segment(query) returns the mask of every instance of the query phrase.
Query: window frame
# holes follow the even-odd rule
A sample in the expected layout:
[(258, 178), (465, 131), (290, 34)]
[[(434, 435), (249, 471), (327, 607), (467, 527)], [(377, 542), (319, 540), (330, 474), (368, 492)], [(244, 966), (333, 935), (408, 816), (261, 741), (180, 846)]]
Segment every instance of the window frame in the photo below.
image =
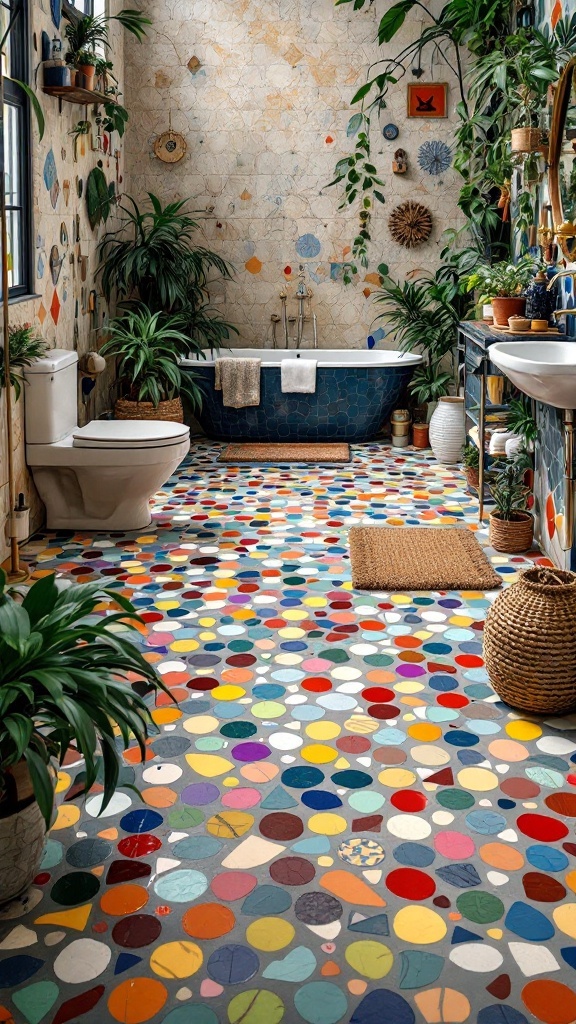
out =
[[(19, 203), (7, 205), (6, 210), (16, 209), (21, 211), (21, 234), (19, 252), (22, 271), (22, 280), (20, 284), (9, 286), (8, 300), (16, 300), (32, 295), (34, 291), (33, 247), (31, 115), (29, 99), (21, 88), (5, 77), (3, 78), (4, 104), (15, 108), (19, 117), (18, 146), (18, 165), (20, 186)], [(29, 83), (30, 62), (29, 43), (29, 8), (27, 0), (22, 0), (21, 10), (13, 25), (10, 35), (10, 49), (11, 63), (9, 69), (11, 76), (24, 82)], [(13, 3), (2, 3), (4, 9), (9, 17)], [(6, 127), (6, 118), (2, 120)], [(4, 144), (8, 141), (4, 135)]]

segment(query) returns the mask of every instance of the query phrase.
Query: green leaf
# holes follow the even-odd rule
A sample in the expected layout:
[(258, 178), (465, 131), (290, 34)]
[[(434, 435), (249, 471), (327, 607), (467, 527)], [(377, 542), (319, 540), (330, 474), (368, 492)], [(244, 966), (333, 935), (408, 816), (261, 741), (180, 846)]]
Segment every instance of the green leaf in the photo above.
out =
[[(371, 79), (359, 88), (350, 101), (352, 105), (363, 99), (371, 90), (374, 84)], [(347, 130), (349, 136), (356, 133), (353, 131)], [(362, 114), (356, 114), (355, 117), (361, 118)], [(350, 122), (348, 127), (350, 129)]]
[(350, 119), (347, 126), (346, 133), (348, 137), (352, 137), (357, 134), (360, 128), (363, 119), (363, 115), (359, 112), (353, 115)]
[(45, 121), (43, 111), (35, 92), (25, 83), (16, 79), (9, 79), (12, 81), (23, 90), (30, 101), (36, 119), (39, 135), (39, 139), (42, 140), (45, 130)]
[(392, 6), (381, 19), (378, 30), (378, 39), (379, 43), (390, 42), (393, 37), (400, 29), (405, 21), (406, 15), (414, 6), (415, 0), (400, 0), (400, 2)]
[(54, 796), (54, 792), (50, 775), (47, 765), (37, 753), (29, 747), (24, 754), (29, 771), (35, 796), (42, 814), (46, 823), (47, 829), (50, 827), (53, 809)]

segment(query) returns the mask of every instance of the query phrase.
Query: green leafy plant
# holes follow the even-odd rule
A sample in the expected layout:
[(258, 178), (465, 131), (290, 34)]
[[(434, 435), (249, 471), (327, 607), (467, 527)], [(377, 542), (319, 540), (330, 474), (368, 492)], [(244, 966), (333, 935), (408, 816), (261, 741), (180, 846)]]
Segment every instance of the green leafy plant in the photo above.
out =
[(495, 511), (499, 518), (508, 521), (515, 520), (517, 512), (526, 512), (530, 490), (524, 483), (525, 470), (531, 467), (531, 459), (525, 451), (521, 450), (511, 459), (498, 461), (493, 464), (489, 479), (489, 489), (495, 505)]
[(65, 36), (68, 42), (69, 50), (66, 55), (66, 62), (73, 65), (77, 64), (77, 57), (80, 52), (86, 50), (94, 51), (98, 46), (106, 49), (110, 48), (109, 33), (109, 26), (111, 22), (117, 22), (141, 42), (146, 34), (146, 28), (153, 22), (139, 11), (132, 9), (123, 9), (116, 15), (103, 15), (93, 16), (87, 15), (74, 19), (65, 27)]
[(453, 382), (454, 378), (451, 372), (441, 370), (438, 362), (429, 362), (416, 368), (409, 386), (409, 391), (418, 404), (437, 402), (440, 398), (449, 394), (450, 386)]
[(479, 450), (477, 446), (471, 443), (467, 443), (463, 452), (462, 461), (465, 468), (470, 469), (478, 469), (480, 456), (479, 455)]
[(198, 350), (205, 346), (217, 348), (237, 329), (225, 320), (209, 305), (208, 283), (210, 272), (214, 271), (226, 278), (231, 278), (232, 266), (216, 253), (193, 243), (198, 224), (188, 213), (186, 200), (169, 203), (164, 206), (156, 196), (149, 192), (150, 209), (141, 209), (132, 197), (126, 197), (128, 205), (120, 205), (121, 227), (105, 235), (99, 248), (102, 289), (109, 302), (114, 294), (126, 304), (141, 301), (151, 310), (181, 315), (190, 334), (189, 347)]
[(521, 435), (526, 446), (533, 444), (538, 438), (538, 428), (532, 412), (532, 401), (526, 396), (522, 395), (517, 399), (511, 399), (508, 406), (507, 421), (507, 428), (511, 430), (516, 434)]
[[(14, 389), (16, 400), (20, 398), (23, 375), (16, 371), (30, 365), (35, 360), (44, 356), (48, 349), (47, 345), (37, 334), (34, 327), (27, 323), (22, 325), (9, 325), (10, 382)], [(5, 388), (6, 384), (4, 357), (4, 346), (0, 343), (0, 389)]]
[(86, 180), (86, 202), (90, 226), (94, 229), (102, 222), (106, 222), (110, 215), (112, 206), (115, 201), (115, 187), (114, 182), (108, 183), (102, 169), (97, 166), (91, 170)]
[(110, 101), (104, 104), (104, 116), (95, 116), (96, 123), (100, 129), (108, 132), (117, 131), (120, 137), (124, 135), (129, 117), (128, 111), (119, 103)]
[[(152, 723), (146, 702), (126, 681), (135, 677), (146, 682), (151, 689), (164, 688), (154, 670), (131, 642), (109, 627), (122, 623), (127, 630), (141, 621), (130, 602), (115, 591), (103, 589), (99, 583), (75, 584), (59, 590), (53, 575), (43, 577), (30, 587), (23, 600), (7, 588), (5, 575), (0, 569), (0, 797), (5, 787), (6, 775), (19, 761), (26, 760), (37, 802), (49, 828), (53, 807), (53, 758), (61, 765), (69, 748), (73, 745), (85, 761), (84, 793), (100, 778), (103, 787), (101, 811), (109, 804), (118, 783), (121, 757), (115, 728), (120, 732), (120, 749), (127, 749), (135, 739), (144, 761), (146, 739)], [(104, 603), (108, 606), (104, 614), (95, 611)]]
[(156, 408), (160, 401), (171, 399), (182, 393), (188, 397), (193, 407), (198, 408), (201, 402), (201, 393), (191, 373), (182, 374), (177, 362), (189, 355), (191, 347), (190, 338), (181, 330), (186, 324), (181, 315), (168, 316), (161, 312), (153, 312), (143, 305), (113, 319), (107, 327), (108, 338), (100, 349), (102, 355), (118, 357), (118, 377), (126, 390), (129, 400), (152, 402)]
[(98, 58), (92, 50), (84, 49), (79, 51), (75, 55), (75, 64), (77, 67), (82, 66), (91, 66), (96, 68)]
[(539, 262), (530, 254), (526, 254), (515, 263), (503, 261), (489, 265), (481, 265), (472, 273), (465, 276), (464, 285), (468, 292), (476, 289), (480, 290), (479, 302), (486, 303), (495, 297), (512, 297), (520, 294), (529, 284), (539, 266)]

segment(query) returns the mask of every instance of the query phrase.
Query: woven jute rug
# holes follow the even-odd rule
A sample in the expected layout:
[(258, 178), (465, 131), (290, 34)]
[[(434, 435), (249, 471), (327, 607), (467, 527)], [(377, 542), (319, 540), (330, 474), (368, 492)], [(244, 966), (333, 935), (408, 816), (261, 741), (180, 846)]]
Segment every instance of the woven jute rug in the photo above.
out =
[(351, 460), (350, 446), (346, 443), (234, 443), (227, 446), (219, 456), (218, 461), (229, 463), (295, 463), (299, 462), (322, 463), (345, 463)]
[(501, 578), (492, 568), (473, 534), (467, 528), (455, 528), (356, 526), (349, 531), (349, 540), (353, 585), (356, 589), (393, 591), (492, 590), (501, 587)]

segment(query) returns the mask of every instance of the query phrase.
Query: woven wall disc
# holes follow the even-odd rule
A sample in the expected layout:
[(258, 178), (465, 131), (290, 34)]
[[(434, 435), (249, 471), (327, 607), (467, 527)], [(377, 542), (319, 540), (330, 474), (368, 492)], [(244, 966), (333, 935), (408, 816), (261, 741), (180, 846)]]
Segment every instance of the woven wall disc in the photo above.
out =
[(429, 238), (432, 228), (432, 216), (430, 210), (418, 202), (406, 201), (393, 210), (388, 221), (390, 231), (395, 241), (408, 248), (413, 248), (423, 243)]
[(164, 162), (169, 163), (175, 163), (182, 159), (186, 152), (187, 146), (185, 139), (181, 134), (169, 130), (158, 137), (154, 144), (154, 152), (157, 157)]

